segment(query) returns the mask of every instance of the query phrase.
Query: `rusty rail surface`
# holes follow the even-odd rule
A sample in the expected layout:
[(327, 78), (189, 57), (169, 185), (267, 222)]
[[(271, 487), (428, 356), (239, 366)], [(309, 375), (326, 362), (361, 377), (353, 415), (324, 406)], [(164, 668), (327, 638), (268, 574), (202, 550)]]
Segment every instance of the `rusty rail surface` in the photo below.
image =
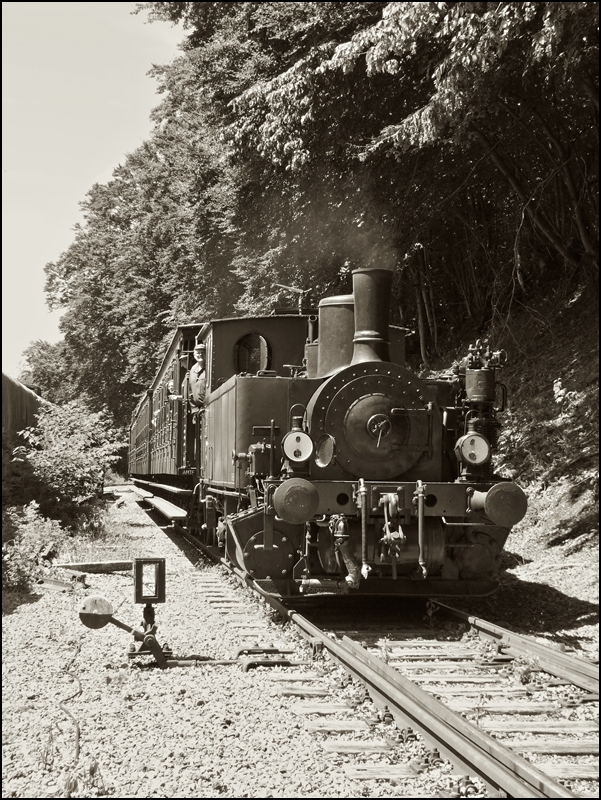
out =
[(528, 655), (537, 657), (541, 669), (559, 678), (564, 678), (582, 689), (597, 694), (599, 690), (599, 669), (598, 665), (580, 658), (570, 655), (538, 642), (441, 603), (436, 602), (437, 606), (444, 610), (448, 615), (466, 622), (479, 633), (481, 637), (491, 639), (497, 643), (500, 651), (510, 655)]

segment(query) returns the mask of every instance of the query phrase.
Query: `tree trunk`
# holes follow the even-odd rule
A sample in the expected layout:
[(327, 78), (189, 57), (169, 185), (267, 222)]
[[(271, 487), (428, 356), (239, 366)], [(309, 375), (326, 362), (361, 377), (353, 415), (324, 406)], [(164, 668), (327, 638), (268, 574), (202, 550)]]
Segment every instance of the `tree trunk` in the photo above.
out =
[(405, 326), (406, 314), (405, 309), (403, 303), (404, 298), (403, 295), (403, 288), (404, 266), (401, 265), (397, 270), (398, 276), (398, 286), (397, 290), (398, 294), (398, 302), (399, 318), (401, 326)]
[(432, 335), (434, 351), (438, 355), (440, 354), (438, 346), (438, 332), (435, 309), (434, 298), (432, 286), (432, 282), (430, 280), (428, 283), (428, 288), (429, 302), (431, 310), (432, 318)]
[(565, 244), (559, 235), (531, 206), (532, 197), (529, 197), (517, 178), (515, 172), (507, 162), (506, 158), (502, 158), (480, 130), (472, 128), (478, 139), (486, 149), (491, 159), (508, 181), (524, 205), (524, 210), (533, 224), (548, 240), (568, 263), (575, 267), (579, 266), (579, 260)]
[(437, 341), (437, 328), (430, 276), (430, 267), (428, 262), (426, 249), (423, 246), (421, 250), (421, 264), (422, 268), (418, 274), (420, 282), (421, 293), (431, 339), (435, 353), (438, 354)]
[(559, 161), (557, 165), (571, 201), (572, 209), (577, 226), (581, 242), (586, 253), (590, 256), (595, 257), (596, 253), (589, 234), (588, 228), (582, 214), (582, 210), (574, 180), (569, 164), (570, 160), (563, 146), (557, 137), (553, 135), (549, 127), (538, 111), (532, 109), (532, 114), (542, 127)]
[(597, 112), (599, 112), (599, 96), (598, 91), (591, 80), (589, 78), (585, 78), (582, 83), (582, 85), (587, 95), (592, 102)]
[(418, 325), (418, 329), (420, 344), (420, 351), (422, 360), (425, 366), (429, 367), (427, 348), (427, 342), (428, 330), (426, 322), (426, 317), (423, 298), (420, 284), (421, 284), (419, 271), (414, 264), (410, 264), (409, 268), (415, 296)]
[(427, 339), (427, 330), (424, 309), (422, 296), (418, 284), (415, 287), (416, 302), (418, 319), (418, 327), (420, 342), (420, 351), (422, 360), (425, 366), (429, 367), (426, 339)]

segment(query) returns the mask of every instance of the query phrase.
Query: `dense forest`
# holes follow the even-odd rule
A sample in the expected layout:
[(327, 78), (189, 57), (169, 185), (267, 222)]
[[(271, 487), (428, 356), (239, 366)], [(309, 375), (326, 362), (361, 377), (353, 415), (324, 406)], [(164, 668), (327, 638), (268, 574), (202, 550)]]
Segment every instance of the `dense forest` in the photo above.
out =
[(589, 2), (391, 2), (152, 2), (137, 4), (140, 20), (181, 22), (185, 33), (180, 55), (170, 64), (153, 67), (161, 98), (153, 113), (153, 133), (141, 147), (126, 156), (108, 183), (93, 185), (82, 202), (84, 218), (67, 250), (46, 267), (48, 305), (63, 311), (61, 343), (33, 342), (26, 351), (25, 381), (35, 383), (55, 403), (79, 396), (95, 411), (108, 412), (117, 426), (127, 426), (132, 409), (154, 374), (174, 325), (214, 317), (270, 311), (275, 303), (289, 305), (291, 297), (277, 282), (310, 291), (308, 302), (315, 304), (323, 294), (350, 291), (350, 270), (370, 263), (394, 269), (393, 320), (414, 331), (412, 353), (416, 365), (432, 365), (457, 337), (498, 333), (521, 307), (578, 286), (597, 294), (598, 274), (598, 3)]

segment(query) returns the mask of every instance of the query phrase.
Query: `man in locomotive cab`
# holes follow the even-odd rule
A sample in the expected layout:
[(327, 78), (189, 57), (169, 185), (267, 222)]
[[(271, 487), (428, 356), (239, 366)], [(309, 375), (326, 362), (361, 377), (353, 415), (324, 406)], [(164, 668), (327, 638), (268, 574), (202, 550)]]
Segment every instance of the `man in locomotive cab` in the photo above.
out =
[(204, 410), (204, 403), (206, 391), (205, 350), (205, 345), (196, 342), (194, 349), (194, 357), (196, 362), (187, 373), (184, 383), (184, 397), (190, 402), (194, 421)]

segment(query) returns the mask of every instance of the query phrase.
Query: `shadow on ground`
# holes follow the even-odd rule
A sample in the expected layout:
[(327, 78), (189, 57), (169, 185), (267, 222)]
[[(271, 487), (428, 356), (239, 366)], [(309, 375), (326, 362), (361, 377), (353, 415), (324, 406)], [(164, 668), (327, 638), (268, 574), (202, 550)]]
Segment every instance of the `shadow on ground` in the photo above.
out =
[(560, 633), (564, 630), (599, 624), (599, 608), (597, 604), (582, 600), (568, 595), (546, 584), (525, 581), (507, 572), (501, 572), (499, 590), (493, 595), (481, 598), (471, 598), (460, 601), (452, 601), (449, 605), (482, 617), (491, 622), (523, 634), (539, 635)]
[(35, 592), (35, 586), (31, 592), (15, 592), (3, 591), (2, 596), (2, 616), (10, 615), (19, 609), (20, 606), (36, 603), (41, 599), (43, 595)]
[(135, 501), (145, 513), (150, 521), (162, 530), (162, 531), (178, 548), (193, 566), (197, 565), (200, 560), (201, 564), (205, 562), (199, 551), (186, 541), (177, 527), (165, 521), (165, 518), (154, 509), (149, 509), (144, 506), (144, 500)]
[(417, 628), (424, 629), (429, 627), (429, 618), (426, 614), (427, 598), (404, 597), (388, 595), (384, 596), (372, 595), (367, 596), (345, 595), (316, 595), (287, 599), (285, 605), (298, 610), (302, 616), (319, 626), (350, 631), (353, 625), (367, 634), (370, 628), (384, 635), (386, 627), (396, 630), (407, 628)]
[[(598, 508), (591, 508), (574, 517), (562, 520), (551, 533), (557, 534), (551, 537), (547, 544), (548, 548), (565, 544), (568, 542), (574, 542), (574, 546), (570, 552), (575, 553), (582, 549), (597, 535), (598, 523)], [(582, 537), (578, 544), (574, 541)]]
[(532, 563), (532, 559), (529, 559), (519, 554), (504, 550), (501, 555), (501, 569), (512, 569), (516, 567)]

